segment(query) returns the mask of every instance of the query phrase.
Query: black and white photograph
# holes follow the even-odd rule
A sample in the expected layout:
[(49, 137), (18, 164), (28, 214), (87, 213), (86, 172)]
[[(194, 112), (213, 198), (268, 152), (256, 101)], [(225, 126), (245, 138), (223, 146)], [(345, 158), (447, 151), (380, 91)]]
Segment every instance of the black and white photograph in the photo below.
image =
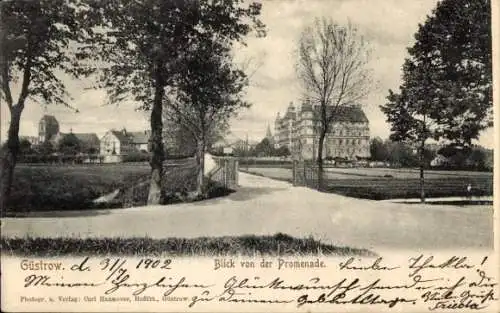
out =
[[(220, 311), (426, 311), (474, 310), (493, 313), (498, 307), (498, 250), (495, 233), (498, 181), (498, 89), (493, 73), (498, 74), (498, 2), (485, 0), (5, 0), (0, 3), (0, 183), (2, 279), (2, 311), (37, 310), (88, 311)], [(404, 260), (397, 264), (384, 257)], [(346, 275), (344, 281), (333, 276)]]

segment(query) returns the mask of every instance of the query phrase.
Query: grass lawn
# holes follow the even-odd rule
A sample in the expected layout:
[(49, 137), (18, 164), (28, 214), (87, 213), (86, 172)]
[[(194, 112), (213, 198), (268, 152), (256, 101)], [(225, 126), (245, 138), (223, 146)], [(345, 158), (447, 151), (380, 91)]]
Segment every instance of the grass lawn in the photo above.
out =
[[(355, 168), (351, 169), (341, 168), (330, 168), (325, 172), (326, 179), (325, 191), (352, 197), (379, 200), (401, 198), (420, 198), (420, 190), (419, 171), (411, 169), (385, 169)], [(493, 195), (493, 174), (488, 172), (434, 171), (425, 171), (425, 188), (427, 197), (467, 196), (466, 186), (471, 183), (473, 196), (486, 196)], [(292, 178), (292, 171), (284, 168), (248, 168), (250, 173), (291, 182)], [(315, 186), (315, 181), (310, 181), (310, 186)]]
[[(82, 165), (50, 165), (46, 164), (34, 165), (20, 164), (16, 167), (9, 205), (8, 215), (14, 216), (18, 213), (37, 211), (70, 210), (77, 210), (97, 208), (117, 208), (146, 205), (149, 190), (150, 166), (146, 163), (120, 163), (122, 164)], [(196, 170), (191, 161), (174, 160), (168, 163), (164, 179), (166, 190), (166, 203), (172, 203), (184, 201), (184, 195), (187, 190), (192, 190), (196, 183)], [(207, 193), (207, 199), (226, 195), (233, 191), (209, 181)], [(110, 193), (118, 189), (121, 190), (112, 202), (100, 204), (92, 203), (96, 198)]]
[(117, 189), (126, 188), (141, 180), (147, 179), (150, 174), (150, 166), (144, 162), (134, 164), (77, 165), (30, 165), (20, 164), (16, 167), (9, 205), (10, 211), (55, 210), (84, 209), (92, 206), (92, 200)]
[(48, 256), (89, 255), (96, 256), (109, 255), (132, 256), (157, 256), (161, 255), (176, 256), (224, 256), (228, 255), (255, 256), (268, 255), (272, 256), (301, 255), (329, 255), (342, 256), (349, 255), (372, 256), (376, 254), (364, 249), (355, 249), (347, 247), (340, 247), (324, 244), (312, 238), (300, 239), (279, 233), (273, 236), (256, 236), (252, 235), (233, 237), (221, 237), (211, 238), (207, 237), (190, 239), (176, 238), (157, 239), (145, 238), (91, 238), (87, 239), (67, 238), (1, 238), (1, 253), (20, 256)]

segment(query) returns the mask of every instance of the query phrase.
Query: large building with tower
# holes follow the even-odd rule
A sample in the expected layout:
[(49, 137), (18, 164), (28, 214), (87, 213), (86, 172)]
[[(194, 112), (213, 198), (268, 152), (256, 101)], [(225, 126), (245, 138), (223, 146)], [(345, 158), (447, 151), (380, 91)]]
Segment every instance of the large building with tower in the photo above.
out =
[[(351, 105), (339, 107), (324, 141), (323, 154), (323, 158), (354, 160), (365, 159), (370, 157), (369, 139), (369, 122), (362, 108), (358, 105)], [(274, 140), (276, 148), (286, 146), (295, 158), (310, 160), (316, 158), (319, 139), (319, 135), (318, 128), (320, 120), (320, 106), (305, 102), (299, 107), (295, 107), (292, 101), (283, 115), (277, 114), (274, 127), (275, 131)], [(329, 106), (328, 111), (334, 108)]]

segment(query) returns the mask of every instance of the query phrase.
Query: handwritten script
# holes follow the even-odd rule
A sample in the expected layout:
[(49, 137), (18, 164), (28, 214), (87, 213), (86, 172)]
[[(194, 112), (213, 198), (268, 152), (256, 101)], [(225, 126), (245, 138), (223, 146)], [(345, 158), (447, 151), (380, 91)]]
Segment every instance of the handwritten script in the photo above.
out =
[(70, 260), (55, 260), (23, 259), (17, 265), (22, 274), (18, 294), (22, 294), (19, 302), (26, 303), (114, 303), (123, 304), (137, 302), (163, 303), (169, 301), (190, 308), (217, 303), (287, 305), (297, 308), (325, 306), (333, 311), (335, 306), (378, 306), (382, 309), (402, 310), (410, 306), (417, 306), (433, 311), (464, 309), (478, 311), (487, 309), (498, 300), (496, 278), (488, 265), (488, 257), (473, 258), (455, 255), (444, 257), (420, 254), (412, 256), (398, 263), (382, 258), (303, 259), (297, 260), (274, 258), (251, 260), (231, 258), (209, 260), (202, 265), (191, 265), (183, 260), (155, 258), (131, 259), (116, 257), (103, 258), (87, 257)]

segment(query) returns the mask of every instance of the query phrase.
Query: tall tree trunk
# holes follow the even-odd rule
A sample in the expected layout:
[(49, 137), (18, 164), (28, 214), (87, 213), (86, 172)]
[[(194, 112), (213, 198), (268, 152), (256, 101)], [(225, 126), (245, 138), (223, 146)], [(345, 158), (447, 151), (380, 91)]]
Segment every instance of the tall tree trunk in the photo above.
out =
[(205, 148), (205, 144), (203, 140), (199, 140), (197, 143), (197, 147), (196, 156), (198, 170), (197, 179), (197, 184), (196, 193), (198, 196), (202, 196), (205, 190), (204, 181), (204, 170), (205, 164), (204, 160)]
[(318, 168), (317, 172), (318, 180), (318, 184), (317, 186), (318, 190), (322, 190), (323, 186), (323, 176), (324, 172), (323, 165), (323, 147), (324, 141), (326, 134), (326, 132), (322, 130), (319, 137), (318, 146), (317, 162)]
[(163, 107), (164, 87), (161, 82), (161, 78), (157, 76), (153, 106), (151, 112), (150, 125), (151, 123), (151, 143), (152, 155), (150, 163), (151, 167), (151, 179), (148, 200), (148, 205), (163, 204), (164, 199), (163, 194), (162, 182), (163, 178), (163, 163), (165, 159), (165, 154), (162, 135), (163, 128), (162, 113)]
[(420, 180), (420, 197), (421, 203), (425, 203), (425, 189), (424, 170), (424, 154), (425, 140), (422, 140), (419, 148), (419, 152)]
[(22, 110), (22, 106), (17, 105), (11, 108), (11, 120), (8, 132), (8, 138), (5, 151), (3, 152), (0, 176), (0, 216), (5, 216), (10, 195), (13, 179), (14, 171), (16, 164), (19, 151), (19, 133), (20, 119)]

